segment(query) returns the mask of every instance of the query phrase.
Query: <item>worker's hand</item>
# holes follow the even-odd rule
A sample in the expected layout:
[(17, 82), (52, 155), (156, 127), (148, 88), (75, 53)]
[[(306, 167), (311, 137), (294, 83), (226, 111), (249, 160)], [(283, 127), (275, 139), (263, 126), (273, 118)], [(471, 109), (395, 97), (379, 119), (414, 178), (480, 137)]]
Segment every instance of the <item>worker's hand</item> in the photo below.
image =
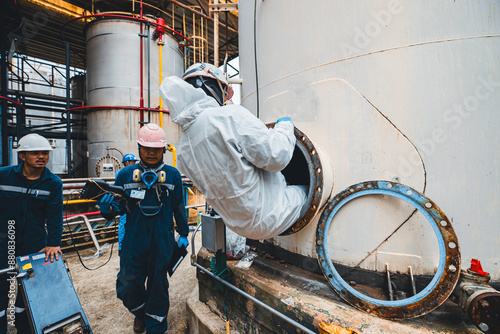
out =
[(52, 246), (48, 246), (39, 251), (41, 252), (45, 252), (46, 254), (45, 261), (47, 262), (50, 256), (50, 262), (54, 262), (54, 256), (56, 260), (59, 260), (59, 258), (58, 254), (63, 255), (63, 254), (59, 246), (56, 247)]
[(291, 117), (283, 117), (279, 118), (276, 122), (277, 123), (284, 121), (289, 121), (289, 122), (293, 121), (291, 119)]
[(178, 246), (181, 247), (187, 247), (189, 244), (187, 237), (181, 236), (180, 237), (178, 242)]
[(112, 205), (113, 199), (114, 201), (114, 196), (110, 194), (105, 194), (98, 203), (99, 208), (101, 212), (105, 214), (110, 213)]

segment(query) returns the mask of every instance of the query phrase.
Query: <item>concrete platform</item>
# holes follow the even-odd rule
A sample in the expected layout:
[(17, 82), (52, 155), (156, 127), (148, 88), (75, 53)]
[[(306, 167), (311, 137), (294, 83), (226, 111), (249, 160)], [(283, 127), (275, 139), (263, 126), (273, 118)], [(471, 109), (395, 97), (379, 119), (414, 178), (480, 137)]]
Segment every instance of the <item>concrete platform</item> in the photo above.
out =
[[(482, 333), (469, 320), (457, 305), (449, 301), (445, 302), (442, 306), (430, 313), (417, 319), (397, 321), (383, 319), (355, 309), (340, 299), (322, 276), (295, 267), (276, 260), (258, 257), (248, 271), (235, 268), (236, 261), (228, 262), (229, 267), (233, 273), (232, 282), (235, 286), (312, 330), (318, 333), (318, 324), (322, 321), (344, 327), (350, 327), (364, 334), (371, 333), (399, 333), (420, 334), (424, 333), (477, 334)], [(199, 297), (196, 301), (195, 291), (187, 303), (189, 333), (220, 333), (220, 322), (213, 328), (205, 324), (217, 321), (216, 317), (223, 323), (221, 317), (224, 313), (224, 303), (232, 327), (242, 333), (298, 333), (302, 332), (244, 297), (231, 290), (227, 292), (219, 290), (215, 285), (212, 277), (197, 270)], [(198, 263), (209, 269), (212, 252), (202, 248), (198, 254)]]
[[(197, 286), (190, 295), (186, 303), (187, 318), (190, 334), (226, 334), (225, 321), (222, 317), (222, 315), (217, 313), (217, 310), (214, 312), (204, 303), (199, 300), (199, 290)], [(239, 334), (239, 332), (231, 328), (230, 334)]]

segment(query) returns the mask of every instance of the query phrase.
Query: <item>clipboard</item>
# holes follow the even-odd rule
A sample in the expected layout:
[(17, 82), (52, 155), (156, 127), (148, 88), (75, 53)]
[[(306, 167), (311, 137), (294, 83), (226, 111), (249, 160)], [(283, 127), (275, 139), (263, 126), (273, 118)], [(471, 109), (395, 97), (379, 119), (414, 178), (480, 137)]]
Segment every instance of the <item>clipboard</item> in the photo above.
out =
[(188, 252), (185, 246), (179, 247), (177, 243), (174, 247), (174, 250), (172, 258), (169, 265), (167, 269), (167, 271), (170, 277), (171, 277), (180, 264), (187, 254)]

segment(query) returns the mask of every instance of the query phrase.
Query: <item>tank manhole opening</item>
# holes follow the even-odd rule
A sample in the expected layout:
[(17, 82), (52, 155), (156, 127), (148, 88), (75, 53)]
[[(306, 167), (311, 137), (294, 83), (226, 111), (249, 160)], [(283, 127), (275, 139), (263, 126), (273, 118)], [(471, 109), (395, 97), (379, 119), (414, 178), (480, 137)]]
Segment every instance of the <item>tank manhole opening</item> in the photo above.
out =
[(295, 233), (301, 230), (311, 222), (320, 208), (322, 199), (330, 193), (327, 189), (325, 192), (324, 175), (325, 171), (321, 159), (326, 157), (321, 157), (315, 144), (301, 131), (295, 128), (296, 144), (292, 158), (290, 162), (282, 172), (288, 185), (302, 186), (306, 188), (307, 196), (306, 203), (301, 211), (300, 216), (294, 225), (281, 235), (287, 235)]
[(287, 182), (287, 185), (293, 185), (306, 186), (308, 190), (307, 192), (309, 193), (310, 179), (310, 173), (307, 162), (300, 148), (296, 144), (292, 159), (285, 169), (281, 170)]

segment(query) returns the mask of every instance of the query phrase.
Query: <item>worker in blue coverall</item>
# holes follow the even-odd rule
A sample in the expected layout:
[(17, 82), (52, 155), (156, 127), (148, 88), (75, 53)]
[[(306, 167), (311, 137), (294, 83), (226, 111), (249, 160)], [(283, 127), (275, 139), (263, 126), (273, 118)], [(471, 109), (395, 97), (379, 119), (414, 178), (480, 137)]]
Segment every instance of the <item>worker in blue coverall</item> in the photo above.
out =
[[(121, 253), (121, 246), (122, 242), (125, 232), (126, 214), (122, 214), (120, 217), (119, 221), (118, 234), (118, 251), (120, 255)], [(132, 154), (125, 154), (123, 157), (122, 162), (124, 166), (125, 167), (133, 165), (137, 163), (138, 159)], [(121, 170), (120, 169), (117, 173), (118, 176), (118, 174)]]
[[(127, 218), (121, 252), (120, 265), (116, 286), (117, 296), (128, 310), (135, 315), (134, 330), (138, 334), (145, 330), (149, 334), (163, 333), (168, 329), (167, 318), (169, 305), (167, 270), (175, 248), (188, 245), (187, 236), (189, 232), (183, 198), (183, 188), (181, 175), (177, 169), (163, 163), (163, 156), (167, 144), (164, 131), (157, 124), (148, 123), (140, 129), (138, 137), (140, 163), (124, 168), (118, 173), (115, 184), (124, 188), (129, 196)], [(116, 215), (125, 213), (125, 208), (123, 204), (113, 200), (112, 194), (105, 194), (98, 204), (104, 218), (111, 219)], [(175, 241), (173, 215), (175, 218), (177, 231), (180, 235), (178, 246)]]
[[(63, 228), (63, 189), (61, 179), (45, 167), (49, 160), (49, 153), (52, 149), (47, 139), (37, 134), (28, 134), (19, 140), (18, 152), (21, 163), (15, 166), (0, 167), (0, 269), (15, 268), (15, 257), (40, 252), (46, 252), (46, 261), (59, 260), (61, 239)], [(16, 325), (18, 334), (26, 334), (31, 333), (23, 299), (19, 294), (14, 306), (8, 301), (16, 282), (15, 273), (0, 276), (0, 334), (7, 333), (7, 323)]]

